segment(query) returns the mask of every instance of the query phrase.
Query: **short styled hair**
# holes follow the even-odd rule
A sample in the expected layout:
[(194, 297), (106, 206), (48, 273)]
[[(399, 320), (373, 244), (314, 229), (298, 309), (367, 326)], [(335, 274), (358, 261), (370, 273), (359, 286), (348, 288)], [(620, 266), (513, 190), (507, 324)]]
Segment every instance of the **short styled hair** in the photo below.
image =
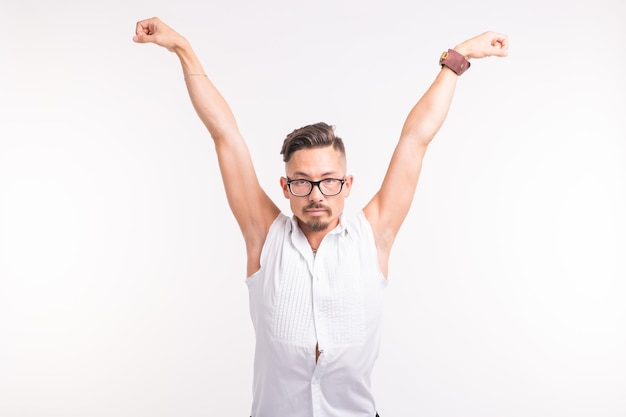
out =
[(302, 149), (319, 148), (331, 146), (345, 156), (345, 149), (343, 141), (340, 137), (336, 136), (334, 132), (334, 127), (323, 122), (309, 125), (295, 130), (286, 137), (282, 145), (281, 154), (285, 163), (289, 161), (292, 155), (297, 151)]

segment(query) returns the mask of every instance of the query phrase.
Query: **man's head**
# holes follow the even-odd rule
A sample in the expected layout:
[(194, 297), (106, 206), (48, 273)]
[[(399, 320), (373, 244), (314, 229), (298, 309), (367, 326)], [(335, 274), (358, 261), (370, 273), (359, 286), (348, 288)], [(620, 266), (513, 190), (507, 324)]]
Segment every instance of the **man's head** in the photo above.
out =
[[(344, 207), (344, 199), (349, 196), (353, 176), (346, 176), (346, 159), (343, 141), (334, 134), (334, 128), (325, 123), (318, 123), (297, 129), (287, 136), (283, 143), (281, 153), (286, 166), (286, 177), (281, 178), (281, 184), (285, 197), (289, 199), (292, 211), (299, 221), (301, 227), (312, 232), (320, 232), (336, 226)], [(310, 182), (316, 183), (311, 186)]]

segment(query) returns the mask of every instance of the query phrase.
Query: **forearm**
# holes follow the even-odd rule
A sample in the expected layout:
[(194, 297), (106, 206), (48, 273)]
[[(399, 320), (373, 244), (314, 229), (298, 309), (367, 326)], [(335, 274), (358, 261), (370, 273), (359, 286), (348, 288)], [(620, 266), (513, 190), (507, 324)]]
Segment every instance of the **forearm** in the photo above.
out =
[(195, 53), (188, 42), (183, 38), (177, 46), (173, 49), (180, 61), (187, 90), (193, 106), (197, 114), (210, 133), (212, 137), (216, 142), (233, 135), (238, 135), (238, 128), (236, 120), (229, 106), (221, 94), (206, 75), (202, 66)]
[[(409, 114), (402, 131), (402, 138), (412, 138), (418, 146), (427, 146), (441, 127), (448, 113), (453, 97), (458, 77), (455, 72), (444, 66), (431, 86)], [(508, 39), (505, 35), (492, 32), (487, 32), (456, 45), (453, 49), (467, 60), (492, 56), (506, 56), (508, 52)]]
[(453, 99), (458, 76), (448, 68), (444, 67), (439, 73), (434, 81), (426, 92), (416, 104), (409, 113), (402, 129), (401, 140), (409, 140), (418, 146), (427, 146), (432, 140), (442, 125), (446, 118)]

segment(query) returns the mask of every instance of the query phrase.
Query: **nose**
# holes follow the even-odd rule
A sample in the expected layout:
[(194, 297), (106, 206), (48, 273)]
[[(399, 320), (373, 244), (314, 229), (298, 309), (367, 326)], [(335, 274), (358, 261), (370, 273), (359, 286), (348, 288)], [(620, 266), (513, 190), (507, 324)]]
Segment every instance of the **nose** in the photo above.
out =
[(321, 191), (320, 186), (318, 183), (317, 185), (313, 186), (311, 191), (308, 197), (310, 202), (311, 201), (321, 201), (325, 198)]

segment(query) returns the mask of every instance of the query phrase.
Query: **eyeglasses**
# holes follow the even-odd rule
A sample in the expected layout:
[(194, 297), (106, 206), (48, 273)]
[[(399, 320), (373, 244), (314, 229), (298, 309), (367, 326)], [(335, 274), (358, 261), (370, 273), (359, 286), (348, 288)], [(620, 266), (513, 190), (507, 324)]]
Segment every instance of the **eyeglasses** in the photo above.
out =
[(314, 186), (318, 187), (321, 193), (325, 196), (335, 196), (341, 192), (346, 179), (327, 178), (319, 181), (312, 181), (301, 179), (288, 179), (287, 185), (291, 194), (297, 197), (304, 197), (309, 195), (312, 191)]

